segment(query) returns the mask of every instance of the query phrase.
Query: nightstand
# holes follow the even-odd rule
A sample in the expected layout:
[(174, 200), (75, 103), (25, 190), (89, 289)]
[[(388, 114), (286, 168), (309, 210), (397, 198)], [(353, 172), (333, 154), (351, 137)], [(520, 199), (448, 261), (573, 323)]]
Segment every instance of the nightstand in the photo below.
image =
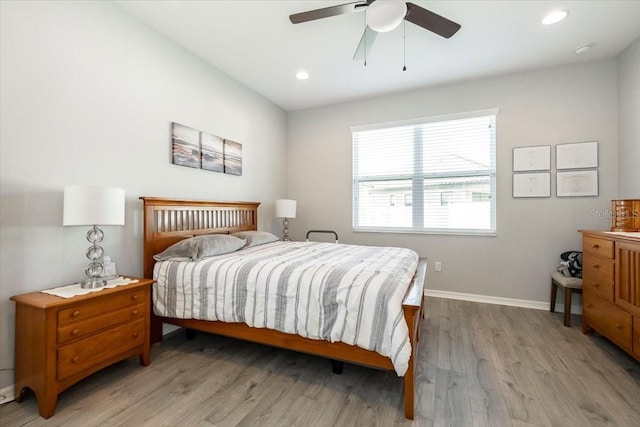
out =
[(58, 396), (64, 390), (93, 373), (116, 362), (138, 355), (143, 366), (150, 365), (150, 345), (149, 334), (150, 324), (151, 286), (154, 281), (149, 279), (135, 278), (138, 282), (70, 298), (63, 298), (39, 292), (34, 292), (10, 297), (16, 304), (15, 327), (15, 395), (18, 402), (23, 400), (28, 390), (33, 391), (38, 401), (39, 413), (44, 419), (54, 415)]

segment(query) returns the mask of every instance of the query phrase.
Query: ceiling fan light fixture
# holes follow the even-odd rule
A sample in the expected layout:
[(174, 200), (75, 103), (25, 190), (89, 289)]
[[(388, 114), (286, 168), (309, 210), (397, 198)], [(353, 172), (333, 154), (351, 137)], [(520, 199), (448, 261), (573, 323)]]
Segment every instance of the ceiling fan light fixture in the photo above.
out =
[(567, 17), (569, 12), (566, 10), (557, 10), (559, 11), (554, 11), (548, 14), (543, 18), (542, 23), (544, 25), (551, 25), (557, 23), (561, 21)]
[(390, 0), (376, 0), (367, 7), (366, 14), (366, 24), (372, 29), (377, 32), (387, 32), (396, 28), (403, 20), (407, 13), (407, 6), (404, 1)]

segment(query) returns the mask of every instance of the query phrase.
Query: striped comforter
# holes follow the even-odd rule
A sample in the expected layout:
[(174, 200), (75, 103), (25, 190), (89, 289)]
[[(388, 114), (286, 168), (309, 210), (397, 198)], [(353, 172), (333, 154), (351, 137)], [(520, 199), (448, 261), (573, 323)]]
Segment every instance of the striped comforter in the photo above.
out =
[(403, 376), (406, 372), (411, 351), (408, 328), (404, 319), (402, 301), (417, 267), (418, 257), (414, 251), (402, 248), (357, 246), (341, 244), (310, 242), (276, 242), (194, 262), (170, 261), (156, 262), (154, 270), (154, 311), (164, 317), (232, 322), (244, 322), (251, 327), (272, 329), (313, 339), (341, 342), (375, 351), (390, 358), (398, 375)]

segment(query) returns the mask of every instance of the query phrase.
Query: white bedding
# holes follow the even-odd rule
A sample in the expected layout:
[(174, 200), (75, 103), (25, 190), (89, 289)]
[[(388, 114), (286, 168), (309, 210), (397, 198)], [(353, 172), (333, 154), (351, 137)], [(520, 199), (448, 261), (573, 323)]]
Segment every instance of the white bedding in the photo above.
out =
[(388, 247), (374, 247), (312, 242), (275, 242), (205, 259), (197, 262), (171, 261), (156, 262), (154, 270), (154, 310), (159, 316), (177, 318), (210, 320), (228, 322), (244, 322), (252, 327), (273, 329), (313, 339), (341, 342), (375, 351), (390, 358), (398, 375), (403, 376), (407, 370), (411, 350), (408, 331), (401, 303), (418, 265), (418, 255), (409, 249)]

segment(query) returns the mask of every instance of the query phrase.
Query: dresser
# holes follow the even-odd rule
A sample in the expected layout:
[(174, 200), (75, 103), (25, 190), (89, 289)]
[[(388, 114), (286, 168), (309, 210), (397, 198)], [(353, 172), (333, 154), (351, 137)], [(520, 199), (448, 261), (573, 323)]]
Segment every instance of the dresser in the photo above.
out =
[(15, 327), (15, 392), (17, 402), (22, 401), (30, 389), (35, 394), (41, 417), (48, 418), (54, 414), (58, 396), (61, 392), (91, 374), (114, 363), (139, 354), (141, 365), (147, 366), (150, 362), (150, 287), (154, 280), (140, 279), (136, 282), (70, 298), (63, 298), (39, 292), (34, 292), (10, 297), (16, 304)]
[(581, 231), (583, 235), (583, 310), (582, 329), (584, 333), (596, 331), (613, 342), (640, 361), (640, 233), (613, 233), (597, 231)]

